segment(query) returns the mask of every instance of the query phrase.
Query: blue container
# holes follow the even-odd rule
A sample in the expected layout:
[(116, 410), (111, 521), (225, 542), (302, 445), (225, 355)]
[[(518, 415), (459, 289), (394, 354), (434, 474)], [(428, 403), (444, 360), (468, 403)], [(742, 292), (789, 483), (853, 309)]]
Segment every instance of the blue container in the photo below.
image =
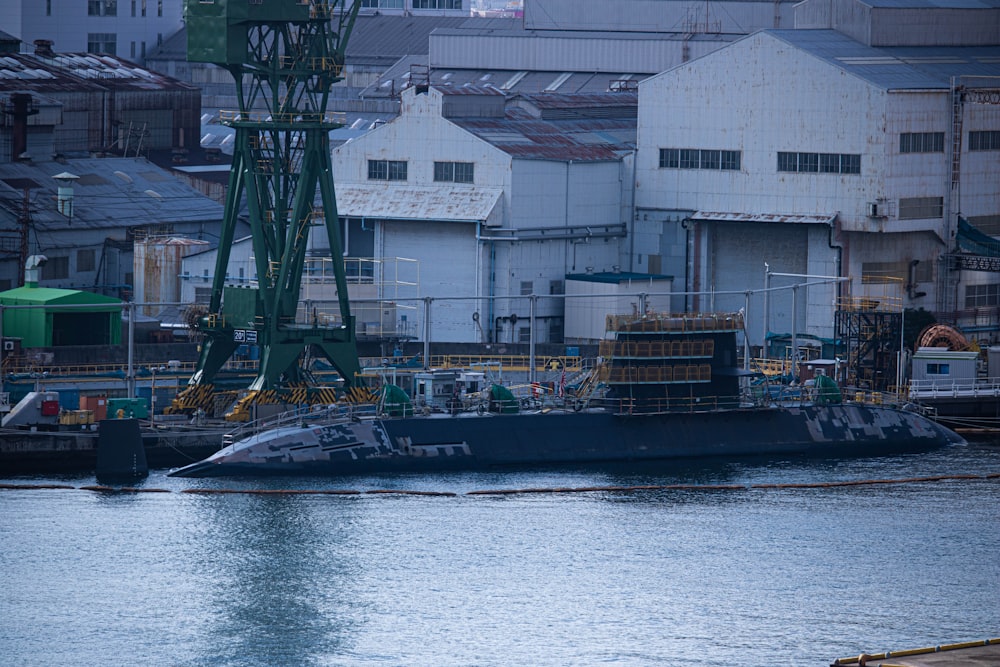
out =
[(61, 408), (65, 410), (75, 410), (79, 409), (80, 394), (78, 389), (59, 389), (57, 391), (59, 395), (59, 403)]
[(580, 357), (580, 350), (578, 346), (567, 346), (565, 350), (565, 356), (570, 357)]

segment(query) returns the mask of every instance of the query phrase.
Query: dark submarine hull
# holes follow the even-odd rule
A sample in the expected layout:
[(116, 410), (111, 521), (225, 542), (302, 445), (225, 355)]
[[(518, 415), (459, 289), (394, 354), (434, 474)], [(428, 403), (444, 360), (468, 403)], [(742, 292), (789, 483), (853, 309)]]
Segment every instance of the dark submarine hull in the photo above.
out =
[(650, 461), (654, 460), (789, 455), (844, 457), (884, 455), (920, 451), (965, 442), (961, 436), (917, 413), (883, 406), (847, 403), (843, 404), (718, 409), (704, 412), (673, 412), (629, 415), (594, 409), (577, 412), (557, 410), (512, 414), (445, 414), (399, 418), (346, 419), (322, 424), (298, 424), (260, 433), (228, 446), (205, 460), (171, 472), (171, 476), (200, 477), (286, 474), (309, 475), (345, 475), (390, 472), (435, 472), (449, 470), (479, 470), (505, 466), (529, 466)]

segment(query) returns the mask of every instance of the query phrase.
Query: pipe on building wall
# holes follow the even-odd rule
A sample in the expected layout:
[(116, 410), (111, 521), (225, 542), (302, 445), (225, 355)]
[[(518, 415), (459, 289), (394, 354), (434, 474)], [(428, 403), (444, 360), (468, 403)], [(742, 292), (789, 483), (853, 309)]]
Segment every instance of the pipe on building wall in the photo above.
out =
[[(495, 309), (494, 305), (495, 301), (494, 297), (496, 286), (495, 276), (496, 268), (496, 246), (494, 241), (489, 241), (489, 250), (490, 256), (489, 261), (488, 294), (489, 298), (488, 313), (489, 321), (493, 321)], [(491, 329), (490, 340), (487, 342), (499, 342)]]
[(570, 185), (570, 169), (574, 161), (570, 160), (566, 164), (565, 173), (564, 196), (564, 224), (566, 227), (570, 227), (569, 207)]
[(694, 265), (692, 255), (692, 245), (694, 241), (691, 236), (692, 232), (691, 226), (696, 223), (690, 218), (684, 218), (681, 222), (681, 227), (684, 231), (684, 313), (691, 312), (691, 294), (694, 283)]
[[(840, 238), (842, 233), (840, 217), (838, 212), (830, 223), (828, 239), (828, 247), (832, 249), (836, 252), (836, 267), (834, 274), (838, 276), (843, 276), (843, 257), (844, 253), (843, 242)], [(842, 282), (835, 283), (836, 297), (835, 303), (840, 301), (843, 297)]]
[(568, 231), (549, 234), (545, 232), (554, 228), (531, 228), (519, 230), (523, 233), (502, 236), (483, 236), (482, 239), (486, 241), (513, 242), (560, 240), (584, 241), (594, 238), (617, 238), (624, 237), (627, 232), (627, 226), (624, 222), (615, 224), (580, 226), (568, 227)]
[[(634, 170), (634, 157), (633, 159), (633, 175), (631, 179), (631, 198), (629, 204), (626, 208), (630, 218), (626, 232), (629, 237), (629, 260), (627, 265), (630, 272), (635, 272), (636, 268), (635, 263), (635, 233), (636, 227), (635, 223), (638, 217), (638, 213), (635, 205), (636, 181)], [(624, 160), (620, 162), (620, 173), (624, 166)]]
[(484, 244), (482, 240), (482, 223), (477, 221), (475, 231), (476, 238), (475, 293), (477, 307), (473, 319), (479, 331), (480, 343), (486, 343), (483, 329), (479, 322), (479, 318), (478, 314), (482, 309), (482, 305), (479, 299), (482, 295), (483, 291), (483, 277), (482, 272)]

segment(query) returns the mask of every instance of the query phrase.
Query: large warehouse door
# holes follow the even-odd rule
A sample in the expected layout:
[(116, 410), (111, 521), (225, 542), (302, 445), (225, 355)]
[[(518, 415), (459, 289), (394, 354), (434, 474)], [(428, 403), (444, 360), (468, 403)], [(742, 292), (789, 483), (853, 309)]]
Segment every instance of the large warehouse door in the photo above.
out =
[[(765, 283), (765, 262), (769, 265), (772, 272), (806, 274), (809, 262), (808, 241), (810, 225), (798, 224), (757, 224), (716, 222), (710, 223), (708, 255), (710, 259), (707, 275), (711, 284), (701, 288), (718, 292), (739, 292), (735, 295), (715, 295), (713, 309), (711, 296), (701, 302), (703, 310), (736, 311), (745, 306), (745, 290), (763, 290)], [(770, 331), (786, 333), (792, 331), (792, 294), (790, 290), (771, 293), (768, 306)], [(758, 293), (751, 300), (747, 321), (751, 344), (762, 344), (764, 323), (764, 298)], [(796, 316), (798, 331), (804, 331), (806, 320), (805, 295), (800, 294)], [(800, 280), (772, 278), (771, 286), (790, 285)]]

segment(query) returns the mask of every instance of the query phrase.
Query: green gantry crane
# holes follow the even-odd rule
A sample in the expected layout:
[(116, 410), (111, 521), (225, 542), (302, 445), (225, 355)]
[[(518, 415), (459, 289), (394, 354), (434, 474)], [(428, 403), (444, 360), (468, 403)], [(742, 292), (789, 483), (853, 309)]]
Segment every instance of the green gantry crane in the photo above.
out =
[[(305, 382), (308, 376), (299, 362), (308, 346), (314, 346), (332, 363), (349, 388), (354, 385), (359, 368), (354, 319), (350, 312), (332, 175), (328, 131), (341, 126), (326, 110), (331, 86), (342, 77), (345, 49), (362, 0), (185, 0), (189, 61), (213, 63), (228, 70), (235, 80), (240, 109), (220, 114), (222, 122), (236, 129), (235, 143), (210, 304), (198, 327), (206, 337), (189, 388), (211, 384), (221, 368), (242, 343), (256, 343), (262, 348), (258, 374), (248, 388), (252, 391), (276, 389)], [(315, 321), (295, 322), (310, 227), (325, 226), (332, 258), (341, 319), (330, 327)], [(225, 285), (234, 231), (245, 194), (259, 287), (248, 288)], [(322, 207), (314, 206), (318, 187)]]

